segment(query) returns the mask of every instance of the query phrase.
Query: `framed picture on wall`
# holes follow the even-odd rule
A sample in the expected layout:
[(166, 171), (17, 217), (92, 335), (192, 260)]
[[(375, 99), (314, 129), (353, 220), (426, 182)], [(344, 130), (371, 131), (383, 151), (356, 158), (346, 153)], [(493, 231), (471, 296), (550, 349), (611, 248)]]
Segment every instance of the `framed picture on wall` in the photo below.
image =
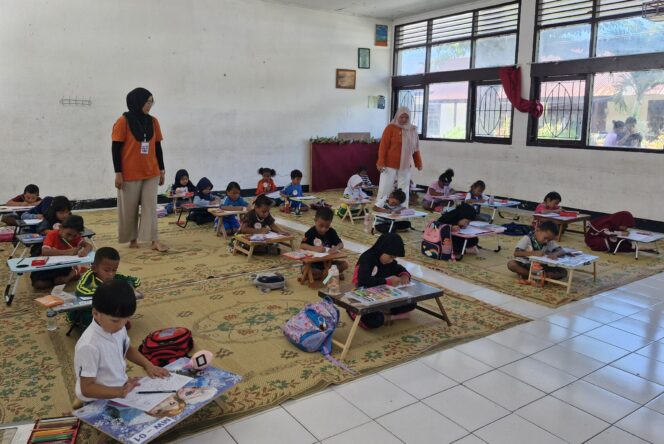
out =
[(370, 69), (370, 49), (368, 48), (358, 48), (358, 68), (361, 69)]
[(355, 89), (356, 85), (356, 70), (344, 69), (336, 69), (336, 88), (343, 89)]
[(379, 46), (388, 47), (388, 25), (376, 25), (375, 34), (375, 46)]

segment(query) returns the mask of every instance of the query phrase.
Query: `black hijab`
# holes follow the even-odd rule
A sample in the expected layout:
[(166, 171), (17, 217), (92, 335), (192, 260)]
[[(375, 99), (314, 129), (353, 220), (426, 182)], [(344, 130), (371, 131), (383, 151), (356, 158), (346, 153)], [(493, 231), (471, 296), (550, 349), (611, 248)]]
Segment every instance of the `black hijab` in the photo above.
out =
[(210, 180), (206, 177), (202, 177), (199, 181), (196, 186), (198, 196), (203, 199), (211, 200), (211, 194), (205, 195), (204, 195), (202, 191), (207, 188), (210, 188), (210, 191), (212, 191), (213, 185)]
[(387, 234), (382, 234), (372, 247), (363, 253), (358, 260), (358, 263), (367, 263), (374, 264), (379, 261), (380, 256), (383, 254), (387, 254), (392, 256), (401, 257), (405, 257), (405, 247), (402, 239), (397, 233), (385, 233)]
[(189, 179), (189, 180), (186, 186), (189, 192), (196, 192), (196, 188), (193, 183), (186, 169), (181, 169), (176, 172), (175, 179), (172, 189), (173, 193), (178, 188), (184, 187), (180, 183), (180, 179), (186, 175)]
[(127, 107), (129, 111), (123, 114), (129, 123), (130, 129), (133, 135), (139, 142), (152, 140), (153, 135), (153, 123), (152, 118), (149, 114), (144, 114), (142, 109), (145, 104), (152, 95), (147, 89), (139, 87), (129, 92), (126, 98)]
[(457, 225), (461, 219), (467, 219), (471, 221), (476, 220), (477, 213), (475, 209), (470, 205), (466, 203), (461, 203), (453, 210), (442, 214), (440, 218), (439, 217), (439, 222), (452, 225)]

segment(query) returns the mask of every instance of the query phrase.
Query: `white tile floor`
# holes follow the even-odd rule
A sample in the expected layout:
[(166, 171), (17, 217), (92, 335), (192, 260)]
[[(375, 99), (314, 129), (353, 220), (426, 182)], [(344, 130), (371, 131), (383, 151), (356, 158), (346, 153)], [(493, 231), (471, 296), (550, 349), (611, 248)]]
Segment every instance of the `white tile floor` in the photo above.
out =
[[(268, 411), (229, 423), (209, 432), (185, 439), (181, 443), (225, 443), (254, 444), (279, 442), (340, 444), (441, 443), (473, 444), (480, 443), (590, 443), (595, 444), (664, 443), (664, 292), (664, 273), (555, 310), (534, 304), (422, 268), (415, 264), (406, 264), (414, 275), (533, 318), (533, 322), (415, 360), (393, 368), (296, 400), (287, 402)], [(363, 246), (348, 242), (347, 248), (362, 251)], [(301, 229), (301, 225), (280, 221), (286, 225)]]

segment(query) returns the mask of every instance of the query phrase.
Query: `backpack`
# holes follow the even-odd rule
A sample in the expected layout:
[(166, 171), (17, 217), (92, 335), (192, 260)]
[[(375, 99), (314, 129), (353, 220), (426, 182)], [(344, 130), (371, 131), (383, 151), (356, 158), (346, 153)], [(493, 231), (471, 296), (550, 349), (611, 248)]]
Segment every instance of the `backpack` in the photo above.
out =
[(301, 350), (310, 353), (318, 351), (329, 361), (343, 369), (352, 373), (355, 373), (343, 364), (339, 362), (331, 356), (332, 348), (332, 336), (337, 326), (339, 319), (339, 312), (329, 297), (327, 297), (318, 302), (308, 304), (294, 316), (288, 320), (282, 328), (282, 330), (287, 340)]
[(502, 234), (510, 236), (521, 236), (529, 234), (532, 230), (532, 227), (527, 225), (514, 223), (509, 223), (501, 225), (506, 229)]
[(172, 327), (166, 329), (158, 330), (151, 333), (145, 338), (139, 348), (139, 352), (145, 356), (152, 364), (159, 366), (164, 366), (182, 357), (186, 357), (188, 352), (193, 348), (193, 340), (191, 331), (183, 327)]
[(451, 233), (451, 226), (437, 221), (430, 221), (425, 228), (421, 245), (421, 253), (428, 257), (439, 260), (454, 260), (454, 256)]

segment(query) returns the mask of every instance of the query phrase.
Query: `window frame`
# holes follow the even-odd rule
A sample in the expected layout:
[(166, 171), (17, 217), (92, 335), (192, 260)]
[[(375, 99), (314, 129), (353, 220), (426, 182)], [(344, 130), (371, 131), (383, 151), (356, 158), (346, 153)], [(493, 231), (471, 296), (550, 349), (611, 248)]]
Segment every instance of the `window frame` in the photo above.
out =
[[(512, 115), (510, 122), (510, 138), (474, 137), (475, 109), (477, 85), (487, 81), (491, 84), (500, 84), (498, 72), (500, 67), (473, 68), (476, 62), (476, 40), (481, 39), (515, 34), (516, 38), (513, 61), (517, 62), (520, 32), (522, 0), (514, 0), (490, 6), (472, 9), (416, 21), (400, 24), (394, 27), (394, 35), (397, 36), (397, 28), (423, 22), (427, 22), (427, 35), (425, 44), (414, 45), (398, 48), (395, 42), (393, 53), (392, 78), (392, 117), (399, 105), (398, 100), (399, 91), (409, 89), (423, 89), (424, 93), (422, 113), (422, 124), (420, 140), (443, 141), (462, 143), (474, 143), (511, 144), (513, 135), (514, 108), (510, 103)], [(469, 84), (466, 121), (466, 134), (464, 139), (452, 139), (427, 137), (427, 129), (429, 92), (429, 85), (438, 83), (459, 82), (463, 81)], [(471, 41), (470, 68), (461, 70), (429, 72), (431, 60), (431, 48), (441, 44), (454, 43), (461, 41)], [(480, 11), (498, 8), (510, 5), (517, 5), (517, 17), (516, 30), (508, 32), (495, 32), (477, 35), (477, 24)], [(469, 37), (461, 38), (432, 43), (432, 26), (434, 21), (468, 13), (472, 13), (472, 31)], [(396, 76), (398, 53), (401, 50), (425, 47), (425, 73)], [(503, 66), (515, 66), (512, 64)]]
[[(642, 16), (640, 12), (630, 12), (600, 17), (599, 10), (601, 0), (592, 0), (592, 12), (590, 18), (539, 26), (538, 21), (540, 7), (542, 0), (537, 0), (535, 12), (534, 29), (535, 43), (532, 54), (531, 75), (531, 86), (530, 97), (541, 100), (541, 83), (555, 79), (566, 78), (570, 80), (585, 79), (585, 87), (584, 106), (581, 141), (570, 141), (550, 139), (541, 139), (537, 137), (539, 119), (532, 116), (528, 119), (526, 146), (565, 148), (602, 151), (635, 152), (657, 154), (663, 154), (664, 150), (660, 150), (644, 148), (612, 147), (597, 146), (588, 144), (591, 107), (591, 97), (595, 74), (600, 74), (614, 72), (629, 72), (653, 70), (664, 70), (664, 52), (647, 53), (611, 56), (607, 57), (596, 57), (597, 37), (600, 23)], [(537, 62), (541, 30), (590, 23), (591, 29), (589, 41), (589, 57), (569, 60), (548, 62)]]

